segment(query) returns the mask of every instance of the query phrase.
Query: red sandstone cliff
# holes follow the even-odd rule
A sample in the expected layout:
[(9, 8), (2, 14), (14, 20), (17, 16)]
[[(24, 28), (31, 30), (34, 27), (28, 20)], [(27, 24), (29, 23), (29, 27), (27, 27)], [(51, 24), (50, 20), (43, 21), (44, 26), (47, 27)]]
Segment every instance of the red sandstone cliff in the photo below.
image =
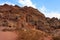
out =
[[(27, 7), (26, 5), (25, 7), (20, 7), (16, 5), (15, 6), (12, 6), (12, 5), (7, 5), (6, 3), (5, 5), (0, 5), (0, 31), (14, 31), (14, 30), (19, 30), (20, 32), (19, 33), (21, 33), (21, 35), (19, 37), (22, 37), (22, 35), (23, 35), (23, 38), (22, 39), (21, 38), (19, 40), (28, 40), (28, 38), (31, 40), (42, 40), (43, 39), (43, 40), (54, 40), (52, 39), (52, 36), (50, 36), (50, 35), (53, 35), (53, 32), (54, 34), (58, 35), (57, 33), (60, 32), (59, 30), (57, 33), (55, 33), (56, 31), (55, 30), (57, 29), (60, 29), (60, 20), (56, 18), (49, 18), (44, 16), (44, 14), (39, 11), (38, 10), (31, 7)], [(32, 39), (29, 38), (33, 35)], [(3, 27), (3, 29), (1, 29), (1, 27)], [(23, 34), (27, 34), (25, 36)], [(24, 31), (21, 31), (21, 30), (24, 30)], [(37, 36), (37, 35), (40, 35), (40, 36)], [(29, 36), (27, 36), (28, 34)], [(55, 35), (53, 37), (56, 36)], [(36, 36), (38, 37), (36, 38)], [(50, 36), (49, 38), (48, 36)], [(43, 39), (43, 37), (45, 38)], [(35, 37), (36, 39), (34, 39)], [(40, 37), (41, 39), (39, 39)], [(32, 32), (32, 33), (29, 32)], [(26, 39), (25, 36), (26, 36)], [(46, 33), (44, 34), (44, 33)], [(31, 36), (30, 35), (31, 34)], [(49, 35), (49, 34), (51, 34)], [(27, 38), (27, 37), (29, 37)], [(28, 31), (29, 30), (29, 31)], [(38, 30), (38, 31), (37, 30)], [(54, 32), (55, 31), (55, 32)], [(42, 32), (42, 33), (41, 33)], [(36, 33), (37, 33), (37, 34)], [(60, 36), (60, 35), (59, 35)], [(46, 37), (45, 36), (46, 36)], [(59, 38), (60, 38), (60, 37)], [(60, 40), (60, 39), (59, 39)]]

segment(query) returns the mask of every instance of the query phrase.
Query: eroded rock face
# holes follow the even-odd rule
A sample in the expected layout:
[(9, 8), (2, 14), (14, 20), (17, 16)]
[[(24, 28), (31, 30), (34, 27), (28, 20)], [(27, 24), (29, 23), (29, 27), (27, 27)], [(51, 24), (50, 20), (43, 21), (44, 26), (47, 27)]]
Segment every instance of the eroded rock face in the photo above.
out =
[[(29, 25), (34, 27), (30, 27), (33, 28), (37, 28), (38, 29), (39, 28), (39, 30), (41, 26), (42, 27), (41, 29), (44, 30), (42, 29), (43, 27), (45, 30), (44, 26), (41, 25), (43, 24), (44, 25), (45, 20), (45, 16), (40, 12), (38, 10), (31, 7), (25, 7), (27, 6), (23, 7), (18, 7), (17, 5), (15, 6), (4, 4), (6, 5), (0, 6), (0, 17), (1, 23), (0, 21), (0, 26), (4, 26), (16, 28), (16, 27), (19, 28), (23, 27), (24, 28), (28, 27), (29, 29), (31, 28), (27, 26)], [(22, 25), (23, 25), (23, 26), (22, 27)], [(39, 25), (40, 25), (40, 26), (39, 26)]]
[(58, 19), (54, 17), (50, 19), (47, 19), (48, 24), (49, 22), (50, 27), (54, 28), (55, 29), (60, 29), (60, 20), (58, 20)]
[[(27, 7), (26, 5), (25, 7), (20, 7), (16, 5), (15, 6), (12, 6), (12, 5), (7, 5), (6, 3), (5, 5), (0, 5), (0, 31), (16, 31), (16, 30), (18, 31), (19, 30), (21, 31), (21, 30), (25, 30), (26, 31), (26, 30), (29, 30), (32, 31), (32, 30), (35, 30), (36, 31), (36, 30), (39, 30), (43, 32), (43, 37), (45, 38), (43, 40), (52, 40), (52, 38), (51, 37), (49, 38), (47, 34), (47, 38), (44, 36), (44, 32), (48, 33), (48, 34), (52, 34), (54, 30), (56, 30), (56, 29), (60, 29), (60, 20), (56, 18), (53, 17), (53, 18), (49, 18), (44, 16), (44, 14), (37, 10), (38, 10), (31, 7)], [(39, 39), (39, 40), (42, 40), (42, 39)], [(26, 32), (25, 32), (26, 33)], [(29, 35), (29, 34), (28, 34)], [(40, 35), (40, 34), (39, 34)], [(34, 37), (35, 37), (35, 36)], [(42, 37), (41, 37), (42, 38)], [(51, 38), (51, 39), (50, 38)]]

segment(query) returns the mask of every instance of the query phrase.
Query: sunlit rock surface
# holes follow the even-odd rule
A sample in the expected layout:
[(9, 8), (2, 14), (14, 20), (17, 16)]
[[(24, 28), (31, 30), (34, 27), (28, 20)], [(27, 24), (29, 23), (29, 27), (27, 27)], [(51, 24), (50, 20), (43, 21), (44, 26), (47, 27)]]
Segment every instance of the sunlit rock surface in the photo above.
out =
[[(0, 5), (0, 32), (1, 30), (0, 35), (1, 35), (0, 38), (1, 40), (55, 40), (53, 37), (53, 35), (56, 35), (54, 34), (58, 35), (58, 31), (57, 34), (55, 30), (57, 29), (57, 32), (59, 28), (60, 30), (60, 19), (53, 17), (54, 18), (45, 17), (44, 14), (39, 11), (38, 10), (31, 7), (26, 7), (28, 6), (22, 7), (20, 7), (16, 5), (15, 6), (4, 4), (5, 5)], [(60, 33), (59, 32), (59, 34), (60, 34)], [(3, 38), (2, 39), (2, 37), (3, 37)], [(6, 39), (4, 39), (4, 38), (5, 38)], [(37, 39), (35, 39), (35, 38), (36, 38)], [(59, 38), (59, 40), (60, 40), (60, 39)]]

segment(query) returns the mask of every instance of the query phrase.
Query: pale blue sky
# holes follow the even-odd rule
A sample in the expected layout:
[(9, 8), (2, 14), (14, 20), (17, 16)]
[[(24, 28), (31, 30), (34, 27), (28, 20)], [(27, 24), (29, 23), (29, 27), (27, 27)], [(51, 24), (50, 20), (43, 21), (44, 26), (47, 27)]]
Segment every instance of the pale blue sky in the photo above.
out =
[[(31, 6), (35, 8), (35, 7), (40, 10), (42, 13), (44, 13), (46, 16), (48, 16), (48, 17), (57, 17), (60, 18), (60, 0), (30, 0), (28, 1), (28, 0), (0, 0), (0, 4), (3, 4), (3, 3), (15, 4), (20, 6), (26, 6), (27, 5)], [(28, 4), (26, 2), (28, 2)], [(25, 1), (23, 2), (23, 1)], [(24, 2), (25, 2), (25, 3)]]

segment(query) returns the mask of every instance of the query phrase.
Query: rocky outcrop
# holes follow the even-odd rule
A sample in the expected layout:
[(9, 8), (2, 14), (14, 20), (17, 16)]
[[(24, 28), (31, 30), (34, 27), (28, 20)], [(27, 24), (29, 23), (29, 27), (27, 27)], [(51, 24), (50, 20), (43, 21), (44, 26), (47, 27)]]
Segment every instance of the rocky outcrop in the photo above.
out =
[(60, 29), (60, 20), (57, 18), (54, 17), (50, 19), (47, 18), (47, 22), (49, 23), (50, 27), (56, 29)]
[[(60, 20), (59, 19), (54, 17), (52, 18), (45, 17), (44, 14), (39, 11), (38, 10), (31, 7), (26, 7), (28, 6), (22, 7), (20, 7), (16, 5), (15, 6), (4, 4), (6, 5), (0, 5), (0, 31), (14, 31), (18, 30), (16, 31), (21, 30), (19, 31), (24, 30), (24, 31), (28, 30), (32, 31), (35, 30), (33, 31), (39, 30), (39, 32), (38, 33), (39, 35), (42, 35), (42, 34), (41, 32), (41, 34), (39, 34), (40, 32), (40, 31), (43, 32), (43, 33), (43, 37), (45, 38), (44, 34), (45, 35), (48, 34), (50, 34), (46, 36), (49, 37), (47, 36), (51, 35), (55, 34), (54, 30), (59, 29), (60, 29)], [(46, 40), (50, 40), (48, 37)], [(32, 32), (33, 34), (32, 35), (36, 32)], [(31, 34), (26, 34), (29, 35)], [(25, 33), (27, 33), (26, 31)], [(52, 36), (51, 39), (52, 40)], [(41, 40), (40, 38), (39, 40)], [(28, 31), (28, 33), (29, 33), (29, 32)], [(22, 33), (22, 35), (23, 35), (23, 34)], [(25, 34), (25, 36), (26, 36), (26, 35)], [(35, 38), (35, 35), (34, 36)], [(39, 37), (40, 37), (41, 36), (39, 36)], [(42, 39), (42, 36), (41, 37)], [(37, 39), (36, 38), (36, 40), (37, 40)], [(54, 38), (54, 40), (55, 40), (55, 39)], [(44, 33), (45, 32), (45, 34)], [(43, 40), (44, 40), (44, 39), (43, 39)]]

